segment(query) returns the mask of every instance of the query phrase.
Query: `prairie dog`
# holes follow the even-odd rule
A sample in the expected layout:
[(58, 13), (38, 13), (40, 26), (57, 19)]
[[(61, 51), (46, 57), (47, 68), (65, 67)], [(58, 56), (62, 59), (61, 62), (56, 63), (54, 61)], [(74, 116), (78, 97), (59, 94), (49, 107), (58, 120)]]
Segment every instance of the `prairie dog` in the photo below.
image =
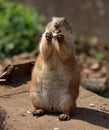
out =
[(45, 111), (56, 112), (62, 113), (59, 116), (59, 120), (63, 121), (64, 120), (69, 120), (76, 106), (76, 100), (78, 96), (79, 93), (80, 75), (77, 63), (73, 53), (73, 45), (72, 30), (69, 24), (65, 18), (61, 17), (53, 17), (51, 23), (50, 21), (46, 27), (45, 31), (42, 36), (39, 47), (40, 52), (38, 56), (34, 67), (32, 73), (32, 79), (30, 89), (30, 95), (32, 103), (34, 107), (33, 115), (35, 116), (39, 116), (43, 115)]

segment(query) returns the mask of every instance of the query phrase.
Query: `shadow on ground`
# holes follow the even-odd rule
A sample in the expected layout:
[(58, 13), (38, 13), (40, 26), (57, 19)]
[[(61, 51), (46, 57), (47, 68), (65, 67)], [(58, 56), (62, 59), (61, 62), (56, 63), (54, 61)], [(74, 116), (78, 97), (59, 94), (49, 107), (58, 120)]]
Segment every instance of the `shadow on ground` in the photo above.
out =
[[(72, 114), (72, 119), (70, 120), (75, 120), (73, 119), (77, 120), (81, 120), (85, 122), (87, 122), (93, 125), (99, 126), (109, 129), (109, 114), (104, 112), (88, 108), (78, 107), (73, 115)], [(58, 117), (60, 113), (54, 113), (46, 112), (45, 115), (49, 116), (53, 115), (51, 116), (55, 116)]]
[(92, 109), (88, 108), (86, 108), (78, 107), (74, 115), (73, 117), (72, 115), (72, 119), (75, 119), (84, 121), (92, 124), (95, 125), (103, 127), (109, 129), (109, 114), (104, 112)]
[(10, 86), (14, 88), (21, 86), (19, 85), (27, 84), (28, 80), (29, 82), (31, 78), (30, 75), (26, 75), (28, 76), (20, 76), (17, 78), (12, 78), (11, 80), (9, 79), (5, 80), (7, 81), (3, 80), (5, 81), (0, 81), (0, 85), (6, 86)]

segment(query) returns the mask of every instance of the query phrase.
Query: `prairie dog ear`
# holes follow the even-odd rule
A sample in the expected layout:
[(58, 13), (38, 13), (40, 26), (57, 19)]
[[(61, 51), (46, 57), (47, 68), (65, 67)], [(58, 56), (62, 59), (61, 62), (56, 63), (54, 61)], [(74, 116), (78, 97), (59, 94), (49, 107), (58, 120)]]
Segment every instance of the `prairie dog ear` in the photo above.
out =
[(64, 19), (62, 20), (67, 21), (65, 17), (62, 18)]
[(52, 17), (52, 19), (51, 17), (52, 21), (56, 19), (58, 17)]
[(52, 17), (52, 20), (54, 20), (58, 18), (59, 19), (63, 20), (64, 21), (65, 20), (66, 22), (66, 18), (64, 17)]
[(66, 18), (63, 18), (63, 21), (68, 24), (68, 20), (67, 22)]

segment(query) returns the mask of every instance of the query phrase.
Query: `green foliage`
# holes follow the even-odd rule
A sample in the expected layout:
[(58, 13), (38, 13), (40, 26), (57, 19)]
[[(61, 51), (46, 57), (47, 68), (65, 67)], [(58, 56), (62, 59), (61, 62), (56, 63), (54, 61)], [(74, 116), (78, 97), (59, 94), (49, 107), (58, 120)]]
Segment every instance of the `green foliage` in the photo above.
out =
[(37, 12), (34, 10), (21, 4), (17, 3), (9, 3), (4, 1), (6, 0), (0, 0), (0, 57), (11, 56), (15, 54), (18, 54), (24, 52), (29, 52), (36, 48), (37, 44), (37, 43), (34, 42), (33, 37), (34, 33), (39, 38), (41, 35), (43, 31), (45, 24), (46, 20), (44, 16), (39, 16)]
[(94, 56), (98, 61), (101, 61), (105, 58), (105, 54), (104, 54), (100, 52), (96, 52)]

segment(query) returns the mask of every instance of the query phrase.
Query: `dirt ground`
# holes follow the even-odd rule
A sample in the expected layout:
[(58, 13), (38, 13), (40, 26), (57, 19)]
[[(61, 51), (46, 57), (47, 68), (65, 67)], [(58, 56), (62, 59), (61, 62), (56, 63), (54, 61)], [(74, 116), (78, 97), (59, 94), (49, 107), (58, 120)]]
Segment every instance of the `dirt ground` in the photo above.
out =
[(0, 82), (0, 106), (1, 106), (6, 109), (7, 114), (7, 118), (6, 123), (7, 121), (9, 130), (54, 130), (58, 127), (58, 130), (67, 130), (65, 129), (72, 130), (86, 130), (84, 129), (93, 130), (108, 130), (109, 128), (109, 99), (104, 98), (97, 95), (84, 89), (81, 86), (80, 90), (80, 94), (79, 97), (77, 101), (77, 108), (73, 115), (72, 114), (72, 118), (70, 121), (62, 122), (58, 120), (58, 115), (51, 113), (47, 113), (43, 116), (38, 118), (32, 116), (31, 112), (32, 110), (32, 105), (29, 96), (29, 91), (30, 79), (27, 75), (22, 77), (18, 79), (14, 79), (13, 81), (4, 81)]
[(29, 97), (29, 91), (28, 93), (29, 87), (29, 85), (30, 81), (19, 86), (13, 87), (1, 85), (0, 88), (1, 88), (0, 95), (0, 105), (7, 111), (8, 115), (7, 121), (9, 125), (9, 130), (55, 130), (55, 128), (59, 128), (59, 130), (67, 130), (65, 129), (72, 130), (87, 130), (85, 129), (92, 130), (108, 130), (109, 128), (109, 100), (99, 96), (82, 88), (81, 86), (80, 91), (80, 95), (77, 102), (77, 108), (73, 115), (72, 114), (72, 118), (70, 121), (62, 122), (58, 120), (58, 115), (56, 115), (52, 113), (47, 113), (43, 116), (38, 118), (32, 116), (31, 112), (32, 110), (32, 106)]
[[(29, 75), (17, 75), (17, 78), (8, 79), (8, 81), (3, 80), (5, 79), (0, 80), (0, 106), (6, 110), (7, 114), (6, 122), (7, 122), (9, 130), (62, 130), (81, 130), (108, 130), (109, 128), (109, 99), (104, 98), (85, 89), (81, 87), (80, 88), (80, 94), (77, 101), (77, 108), (73, 115), (72, 114), (72, 118), (70, 121), (62, 122), (58, 120), (58, 115), (51, 113), (47, 113), (43, 116), (38, 118), (32, 116), (31, 112), (32, 110), (32, 105), (29, 97), (30, 73), (27, 74)], [(108, 71), (109, 67), (109, 47), (107, 47), (103, 46), (101, 50), (101, 46), (97, 46), (97, 44), (94, 44), (93, 47), (88, 45), (84, 43), (80, 48), (78, 47), (76, 48), (77, 60), (79, 64), (81, 69), (81, 73), (82, 77), (89, 78), (94, 78), (96, 81), (96, 78), (103, 78), (107, 79), (108, 83), (104, 85), (106, 86), (105, 87), (109, 88), (109, 81), (108, 77), (109, 77)], [(32, 52), (31, 54), (25, 54), (17, 56), (15, 56), (11, 58), (0, 59), (0, 74), (2, 73), (2, 69), (7, 65), (15, 64), (24, 62), (25, 61), (32, 60), (36, 59)], [(97, 51), (99, 51), (106, 55), (105, 56), (102, 60), (98, 60), (94, 58), (93, 59), (93, 54)], [(82, 52), (84, 53), (79, 53)], [(93, 84), (94, 86), (94, 81)]]

